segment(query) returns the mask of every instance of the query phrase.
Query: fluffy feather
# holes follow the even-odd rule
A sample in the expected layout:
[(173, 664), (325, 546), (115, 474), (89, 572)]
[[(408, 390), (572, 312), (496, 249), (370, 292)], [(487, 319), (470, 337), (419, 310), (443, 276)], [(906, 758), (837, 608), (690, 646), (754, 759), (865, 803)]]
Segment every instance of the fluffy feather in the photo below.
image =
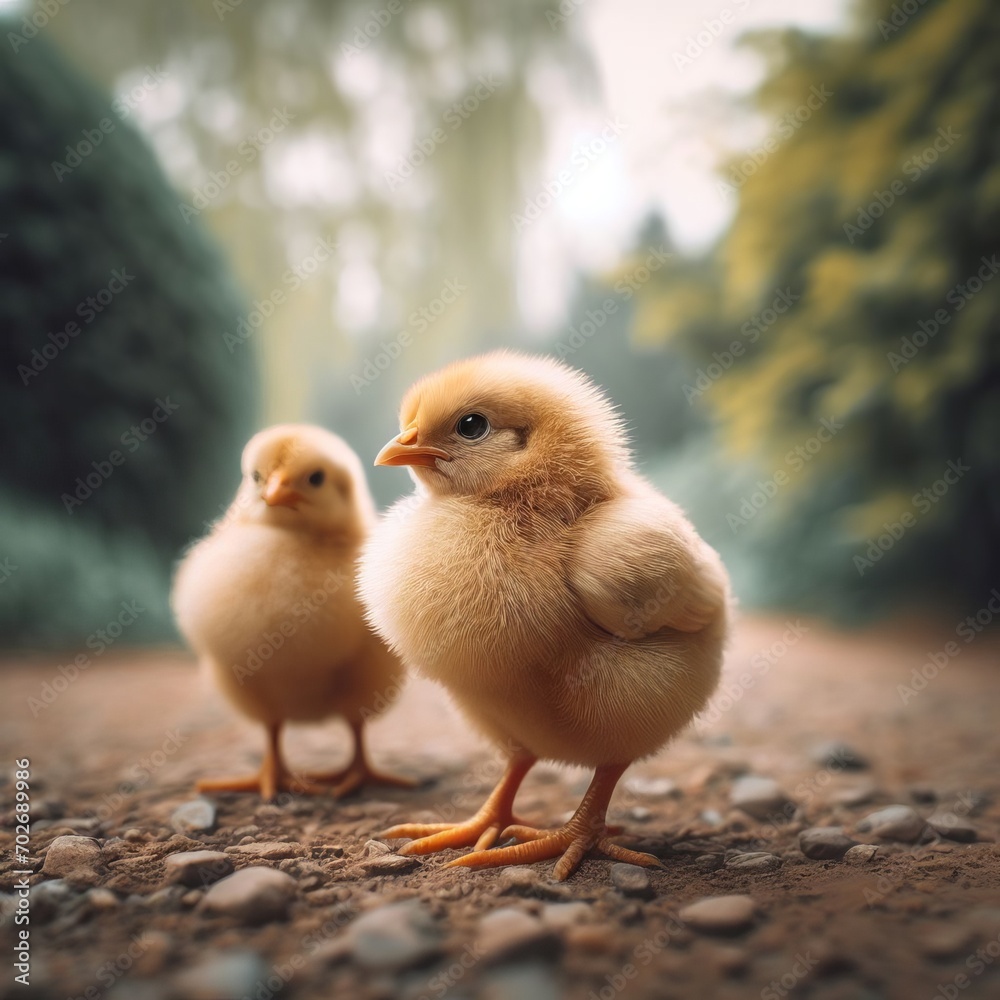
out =
[[(394, 506), (364, 548), (359, 586), (371, 623), (406, 661), (446, 686), (479, 729), (517, 755), (596, 767), (623, 765), (656, 752), (703, 707), (718, 682), (730, 602), (727, 576), (718, 555), (700, 538), (682, 512), (634, 471), (618, 414), (587, 377), (552, 360), (504, 352), (460, 362), (415, 384), (402, 402), (400, 437), (383, 451), (390, 464), (410, 464), (418, 491)], [(463, 440), (457, 424), (468, 413), (486, 417), (490, 431), (477, 441)], [(407, 454), (448, 455), (412, 464)]]
[(172, 601), (179, 628), (223, 692), (241, 712), (276, 732), (286, 722), (313, 722), (338, 714), (359, 734), (364, 720), (391, 700), (402, 673), (401, 661), (367, 628), (355, 591), (357, 558), (363, 542), (377, 518), (358, 456), (338, 437), (316, 426), (281, 425), (261, 432), (247, 444), (242, 458), (243, 480), (232, 504), (208, 536), (190, 550), (177, 571)]

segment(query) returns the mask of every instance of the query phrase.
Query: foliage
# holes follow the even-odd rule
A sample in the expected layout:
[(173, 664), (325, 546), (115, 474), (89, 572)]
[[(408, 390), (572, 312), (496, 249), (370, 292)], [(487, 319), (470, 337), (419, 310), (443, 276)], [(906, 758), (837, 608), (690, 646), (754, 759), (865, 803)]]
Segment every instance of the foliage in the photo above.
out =
[(0, 46), (0, 112), (6, 127), (0, 156), (0, 214), (5, 232), (0, 247), (0, 328), (0, 379), (5, 415), (0, 427), (0, 471), (4, 492), (0, 557), (13, 566), (0, 591), (0, 637), (8, 644), (74, 645), (81, 642), (120, 602), (140, 599), (148, 609), (134, 629), (135, 637), (167, 634), (166, 590), (172, 561), (227, 497), (238, 474), (237, 456), (254, 417), (256, 382), (251, 351), (233, 357), (220, 336), (242, 311), (242, 302), (214, 248), (176, 212), (176, 199), (150, 150), (104, 95), (81, 79), (41, 37), (20, 47)]
[[(723, 373), (691, 401), (711, 410), (731, 467), (743, 470), (717, 534), (723, 546), (759, 567), (746, 591), (752, 603), (792, 605), (835, 616), (874, 615), (909, 598), (967, 611), (981, 607), (996, 584), (1000, 543), (1000, 457), (995, 440), (1000, 421), (1000, 257), (997, 236), (1000, 219), (1000, 12), (990, 0), (926, 3), (907, 17), (899, 5), (881, 1), (862, 4), (852, 35), (825, 39), (793, 32), (750, 39), (771, 60), (770, 74), (756, 96), (757, 107), (774, 127), (756, 160), (740, 154), (723, 172), (722, 183), (739, 190), (736, 216), (716, 253), (721, 292), (712, 333), (698, 328), (690, 313), (678, 320), (675, 307), (682, 291), (669, 275), (648, 290), (644, 325), (692, 351), (701, 371), (715, 363)], [(813, 441), (825, 420), (844, 425), (825, 441)], [(786, 480), (770, 497), (768, 485), (780, 472)], [(792, 304), (770, 313), (780, 295)]]

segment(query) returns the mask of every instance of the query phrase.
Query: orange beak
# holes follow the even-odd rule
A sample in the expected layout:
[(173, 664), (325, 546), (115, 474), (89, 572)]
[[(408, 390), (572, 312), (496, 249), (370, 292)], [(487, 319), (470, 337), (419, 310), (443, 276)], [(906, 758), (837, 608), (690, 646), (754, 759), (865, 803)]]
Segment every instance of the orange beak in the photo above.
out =
[(278, 472), (274, 472), (269, 476), (262, 495), (265, 502), (268, 506), (285, 506), (292, 507), (305, 498), (299, 492), (291, 488), (288, 481)]
[(436, 460), (451, 461), (451, 456), (443, 450), (428, 446), (417, 445), (418, 431), (416, 425), (411, 425), (383, 447), (373, 463), (377, 466), (423, 466), (436, 468)]

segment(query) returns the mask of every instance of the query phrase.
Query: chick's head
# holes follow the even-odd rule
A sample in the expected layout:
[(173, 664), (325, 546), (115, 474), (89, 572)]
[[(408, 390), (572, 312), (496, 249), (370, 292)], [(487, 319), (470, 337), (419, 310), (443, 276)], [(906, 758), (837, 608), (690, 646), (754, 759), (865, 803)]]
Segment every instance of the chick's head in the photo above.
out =
[(339, 437), (321, 428), (309, 425), (286, 424), (265, 429), (254, 436), (244, 448), (241, 464), (243, 477), (236, 503), (240, 515), (244, 520), (361, 538), (375, 520), (375, 511), (360, 461), (354, 451)]
[(459, 361), (417, 382), (404, 397), (400, 413), (401, 433), (382, 449), (375, 464), (408, 466), (414, 479), (432, 494), (469, 497), (528, 496), (536, 502), (550, 496), (557, 505), (586, 503), (612, 493), (617, 472), (630, 462), (620, 418), (607, 398), (583, 374), (547, 357), (498, 352)]

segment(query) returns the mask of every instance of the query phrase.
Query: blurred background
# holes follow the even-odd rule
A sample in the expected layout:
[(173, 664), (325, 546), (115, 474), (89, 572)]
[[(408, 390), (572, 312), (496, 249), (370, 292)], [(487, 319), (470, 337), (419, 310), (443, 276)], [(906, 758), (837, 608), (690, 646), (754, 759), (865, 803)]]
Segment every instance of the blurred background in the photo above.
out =
[[(643, 472), (683, 505), (730, 566), (743, 607), (806, 612), (843, 625), (928, 614), (948, 624), (988, 604), (1000, 561), (1000, 76), (1000, 10), (989, 0), (748, 0), (680, 5), (634, 0), (365, 0), (175, 0), (167, 5), (120, 0), (0, 0), (0, 392), (0, 642), (7, 648), (103, 649), (120, 634), (131, 644), (172, 638), (167, 596), (174, 562), (225, 508), (239, 480), (239, 449), (256, 428), (282, 420), (314, 420), (339, 432), (368, 460), (395, 430), (398, 399), (413, 379), (451, 359), (501, 345), (554, 354), (604, 384), (627, 417)], [(408, 489), (402, 473), (373, 469), (370, 484), (383, 506)]]

